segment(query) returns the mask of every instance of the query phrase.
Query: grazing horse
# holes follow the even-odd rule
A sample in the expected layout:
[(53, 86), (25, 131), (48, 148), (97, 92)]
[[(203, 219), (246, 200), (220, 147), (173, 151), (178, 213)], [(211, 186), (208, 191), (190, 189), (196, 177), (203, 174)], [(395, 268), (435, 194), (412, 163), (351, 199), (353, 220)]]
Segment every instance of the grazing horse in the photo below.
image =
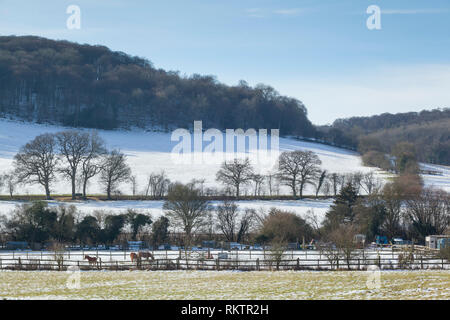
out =
[(139, 259), (146, 258), (144, 259), (149, 260), (150, 257), (152, 261), (154, 260), (154, 256), (150, 252), (146, 251), (144, 252), (138, 252), (138, 255)]
[[(88, 255), (86, 255), (85, 254), (84, 259), (87, 259), (89, 263), (89, 265), (93, 265), (97, 264), (97, 259), (98, 261), (97, 257), (92, 257)], [(100, 257), (99, 260), (101, 260)]]
[(138, 261), (140, 260), (139, 255), (133, 252), (131, 253), (130, 254), (130, 258), (133, 263), (135, 260)]

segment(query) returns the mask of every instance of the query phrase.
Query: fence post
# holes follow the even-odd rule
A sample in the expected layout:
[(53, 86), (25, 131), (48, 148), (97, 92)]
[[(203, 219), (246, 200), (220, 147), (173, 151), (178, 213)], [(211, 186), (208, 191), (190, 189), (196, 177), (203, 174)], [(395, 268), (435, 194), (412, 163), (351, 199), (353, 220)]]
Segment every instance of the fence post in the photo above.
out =
[(2, 259), (0, 257), (0, 271), (2, 268)]
[(256, 263), (257, 271), (260, 271), (260, 262), (259, 258), (257, 258)]
[(441, 264), (442, 262), (442, 269), (444, 269), (444, 260), (442, 257), (441, 261), (442, 259)]
[(219, 271), (220, 269), (220, 263), (218, 257), (216, 260), (216, 270)]
[(421, 269), (424, 269), (423, 264), (423, 256), (421, 256)]
[(360, 258), (358, 258), (358, 270), (360, 270)]
[(300, 260), (301, 259), (297, 258), (297, 271), (300, 267)]

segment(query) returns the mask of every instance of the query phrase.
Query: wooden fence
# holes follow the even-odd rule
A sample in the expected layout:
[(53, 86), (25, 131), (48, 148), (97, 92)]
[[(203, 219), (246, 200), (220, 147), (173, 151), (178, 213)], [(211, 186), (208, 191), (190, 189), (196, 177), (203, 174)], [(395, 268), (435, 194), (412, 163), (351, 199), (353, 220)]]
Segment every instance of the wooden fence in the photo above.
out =
[[(100, 252), (63, 252), (59, 253), (45, 252), (20, 252), (0, 253), (0, 269), (7, 270), (55, 270), (64, 271), (71, 267), (75, 267), (81, 270), (236, 270), (247, 271), (278, 270), (366, 270), (373, 265), (383, 270), (396, 269), (443, 269), (450, 270), (450, 262), (433, 254), (417, 252), (413, 253), (405, 251), (386, 250), (377, 252), (361, 250), (347, 257), (337, 252), (301, 251), (286, 251), (279, 255), (268, 251), (234, 251), (228, 252), (214, 251), (208, 252), (160, 251), (153, 251), (154, 259), (143, 259), (132, 262), (129, 256), (129, 252), (106, 251)], [(82, 258), (87, 254), (98, 258), (98, 262), (92, 264)], [(213, 259), (206, 259), (211, 254)]]

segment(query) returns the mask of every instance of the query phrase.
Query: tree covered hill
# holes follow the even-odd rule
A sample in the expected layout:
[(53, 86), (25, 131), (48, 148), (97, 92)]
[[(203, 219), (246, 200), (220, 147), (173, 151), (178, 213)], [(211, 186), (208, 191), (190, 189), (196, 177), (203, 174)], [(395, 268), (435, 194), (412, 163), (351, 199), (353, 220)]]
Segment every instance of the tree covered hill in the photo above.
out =
[(419, 112), (400, 113), (394, 114), (386, 113), (369, 117), (354, 117), (346, 119), (338, 119), (330, 126), (318, 127), (318, 135), (328, 142), (340, 145), (344, 145), (352, 147), (357, 147), (359, 152), (363, 154), (373, 151), (393, 154), (396, 146), (402, 143), (409, 143), (418, 160), (419, 161), (438, 164), (450, 165), (450, 108), (426, 110)]
[(76, 127), (86, 127), (106, 129), (135, 126), (145, 128), (155, 126), (166, 129), (192, 126), (194, 120), (203, 120), (204, 127), (212, 127), (221, 129), (232, 128), (279, 128), (282, 134), (289, 134), (307, 137), (314, 137), (315, 128), (308, 119), (306, 107), (298, 100), (280, 95), (272, 88), (266, 85), (248, 86), (243, 80), (237, 86), (228, 86), (219, 82), (212, 76), (193, 75), (188, 77), (182, 76), (178, 73), (155, 68), (150, 61), (137, 57), (133, 57), (121, 52), (114, 52), (103, 46), (82, 45), (65, 41), (57, 41), (31, 36), (9, 36), (0, 38), (0, 115), (11, 116), (29, 121), (56, 123)]

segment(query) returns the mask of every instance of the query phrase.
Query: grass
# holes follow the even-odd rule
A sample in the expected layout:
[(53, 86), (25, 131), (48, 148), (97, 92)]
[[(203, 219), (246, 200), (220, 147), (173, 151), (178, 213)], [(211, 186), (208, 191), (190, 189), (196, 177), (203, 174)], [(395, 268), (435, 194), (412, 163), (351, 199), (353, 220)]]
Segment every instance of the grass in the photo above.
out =
[(80, 288), (69, 289), (66, 284), (71, 274), (63, 272), (31, 272), (9, 271), (0, 272), (0, 299), (146, 299), (276, 299), (286, 300), (309, 299), (450, 299), (450, 271), (426, 270), (428, 271), (383, 271), (380, 275), (380, 289), (368, 289), (366, 282), (370, 273), (361, 271), (349, 272), (311, 272), (307, 271), (265, 272), (168, 271), (152, 272), (141, 271), (103, 272), (79, 272)]

